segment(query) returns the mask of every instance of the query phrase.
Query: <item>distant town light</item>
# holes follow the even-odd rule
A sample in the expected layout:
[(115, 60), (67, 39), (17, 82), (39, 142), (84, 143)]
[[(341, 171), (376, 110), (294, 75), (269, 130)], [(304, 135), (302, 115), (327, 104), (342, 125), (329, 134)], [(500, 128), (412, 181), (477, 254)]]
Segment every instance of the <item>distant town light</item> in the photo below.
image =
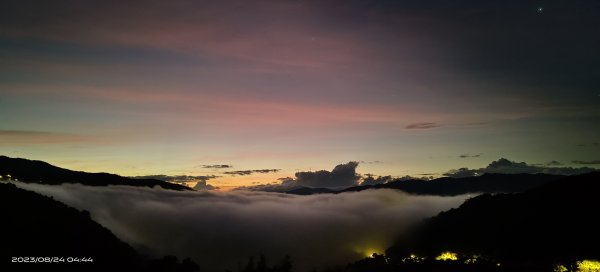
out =
[(600, 272), (600, 261), (594, 260), (582, 260), (584, 261), (579, 261), (576, 263), (579, 272)]
[(438, 256), (434, 259), (439, 260), (446, 261), (451, 260), (453, 261), (458, 260), (457, 254), (453, 252), (445, 251), (447, 252), (443, 252)]

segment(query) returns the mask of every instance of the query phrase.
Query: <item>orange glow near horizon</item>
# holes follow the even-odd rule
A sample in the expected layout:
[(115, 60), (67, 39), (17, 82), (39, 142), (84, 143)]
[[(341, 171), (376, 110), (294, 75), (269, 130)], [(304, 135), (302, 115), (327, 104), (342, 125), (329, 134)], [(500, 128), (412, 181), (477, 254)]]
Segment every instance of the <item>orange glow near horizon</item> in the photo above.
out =
[[(294, 175), (284, 172), (276, 172), (274, 173), (263, 173), (248, 175), (225, 175), (221, 174), (221, 176), (215, 178), (206, 180), (206, 185), (211, 185), (218, 188), (214, 190), (221, 191), (230, 191), (240, 187), (244, 187), (261, 185), (276, 184), (280, 184), (279, 178), (292, 176)], [(199, 180), (185, 181), (184, 185), (193, 188)]]

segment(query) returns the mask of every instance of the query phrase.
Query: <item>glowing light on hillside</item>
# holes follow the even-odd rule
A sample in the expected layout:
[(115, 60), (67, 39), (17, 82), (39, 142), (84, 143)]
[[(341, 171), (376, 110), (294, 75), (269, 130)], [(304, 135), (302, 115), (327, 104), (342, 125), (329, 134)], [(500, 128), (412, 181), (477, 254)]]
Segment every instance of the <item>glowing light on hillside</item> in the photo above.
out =
[(375, 255), (383, 255), (385, 250), (381, 247), (377, 246), (377, 244), (375, 243), (371, 243), (368, 245), (364, 245), (358, 246), (354, 248), (354, 252), (363, 256), (367, 258), (371, 258)]
[(465, 260), (465, 264), (472, 264), (476, 262), (477, 262), (477, 261), (479, 257), (479, 255), (473, 255), (472, 258), (469, 258)]
[(594, 260), (585, 260), (581, 261), (578, 261), (577, 263), (577, 267), (579, 272), (600, 272), (600, 261)]
[(421, 257), (415, 254), (411, 254), (407, 257), (402, 259), (402, 262), (412, 262), (417, 263), (421, 261), (425, 260), (425, 257)]
[(450, 260), (454, 261), (458, 259), (457, 254), (453, 252), (445, 251), (447, 252), (442, 252), (442, 253), (434, 259), (439, 260), (446, 261)]
[(366, 257), (371, 258), (372, 258), (377, 255), (381, 255), (380, 251), (376, 249), (370, 248), (368, 249), (367, 249), (363, 252)]

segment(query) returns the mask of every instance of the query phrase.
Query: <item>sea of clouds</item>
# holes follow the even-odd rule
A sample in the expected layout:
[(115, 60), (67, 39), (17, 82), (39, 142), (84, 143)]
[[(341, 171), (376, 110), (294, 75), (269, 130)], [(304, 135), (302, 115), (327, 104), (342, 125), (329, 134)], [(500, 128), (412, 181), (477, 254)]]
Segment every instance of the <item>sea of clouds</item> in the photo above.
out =
[(411, 224), (461, 204), (468, 196), (445, 197), (408, 195), (400, 191), (385, 189), (337, 194), (326, 194), (303, 196), (251, 191), (218, 192), (206, 191), (182, 191), (124, 186), (94, 187), (75, 184), (67, 184), (58, 186), (18, 183), (19, 187), (46, 195), (73, 207), (90, 211), (92, 218), (109, 229), (117, 236), (141, 252), (157, 256), (175, 255), (181, 258), (190, 257), (199, 264), (203, 271), (223, 271), (229, 269), (235, 271), (240, 263), (245, 264), (250, 256), (265, 255), (269, 262), (276, 262), (286, 254), (291, 256), (294, 264), (294, 271), (308, 271), (312, 268), (319, 268), (347, 264), (374, 252), (382, 252)]

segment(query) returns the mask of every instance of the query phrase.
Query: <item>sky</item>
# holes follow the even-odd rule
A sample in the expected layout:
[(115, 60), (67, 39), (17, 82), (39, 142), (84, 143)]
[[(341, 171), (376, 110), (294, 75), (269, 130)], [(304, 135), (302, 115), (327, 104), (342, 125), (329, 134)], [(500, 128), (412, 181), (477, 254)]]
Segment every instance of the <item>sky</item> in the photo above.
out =
[[(282, 0), (224, 1), (3, 1), (0, 5), (0, 154), (46, 161), (65, 168), (96, 172), (110, 172), (128, 176), (165, 175), (217, 176), (207, 182), (222, 188), (270, 183), (303, 171), (328, 170), (346, 162), (358, 162), (357, 173), (398, 176), (440, 175), (451, 168), (481, 168), (502, 157), (534, 164), (557, 162), (565, 166), (600, 164), (600, 50), (600, 3), (593, 1), (468, 1)], [(228, 165), (227, 169), (204, 166)]]

